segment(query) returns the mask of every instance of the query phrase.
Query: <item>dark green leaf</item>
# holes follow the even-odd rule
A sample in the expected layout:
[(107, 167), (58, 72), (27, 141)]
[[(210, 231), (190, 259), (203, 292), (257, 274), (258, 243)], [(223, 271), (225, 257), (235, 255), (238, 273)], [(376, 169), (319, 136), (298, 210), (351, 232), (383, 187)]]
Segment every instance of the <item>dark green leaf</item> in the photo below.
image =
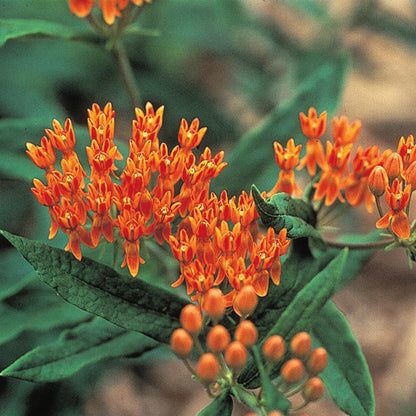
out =
[[(297, 332), (310, 330), (321, 309), (329, 299), (333, 296), (344, 267), (348, 254), (348, 250), (344, 249), (319, 273), (301, 290), (297, 294), (289, 305), (280, 316), (275, 324), (266, 335), (264, 339), (275, 334), (281, 335), (285, 340), (289, 341)], [(258, 387), (257, 370), (255, 363), (251, 360), (238, 379), (250, 388)], [(275, 368), (274, 372), (277, 376), (279, 368)]]
[(232, 398), (228, 389), (226, 389), (221, 392), (219, 396), (214, 399), (211, 403), (198, 413), (198, 416), (231, 416), (233, 409), (233, 403)]
[(35, 19), (0, 19), (0, 47), (4, 45), (9, 39), (19, 38), (24, 36), (33, 35), (39, 35), (69, 39), (75, 35), (67, 26), (54, 22)]
[(318, 241), (322, 242), (320, 234), (314, 227), (316, 223), (316, 219), (315, 214), (311, 206), (301, 199), (293, 198), (289, 195), (285, 193), (278, 193), (267, 200), (263, 199), (259, 190), (253, 184), (252, 189), (253, 198), (256, 204), (257, 210), (263, 223), (267, 227), (272, 227), (278, 233), (281, 229), (286, 228), (288, 238), (295, 239), (305, 237), (311, 237)]
[(129, 330), (140, 332), (161, 342), (168, 343), (173, 329), (179, 325), (179, 314), (183, 307), (188, 301), (169, 292), (132, 277), (120, 275), (110, 268), (87, 258), (78, 261), (72, 254), (63, 250), (51, 247), (46, 244), (26, 239), (3, 231), (3, 235), (7, 238), (35, 269), (40, 279), (51, 287), (64, 299), (82, 309), (102, 317), (115, 324)]
[(328, 351), (328, 365), (324, 372), (320, 375), (334, 401), (341, 410), (351, 416), (373, 416), (375, 411), (375, 404), (371, 378), (368, 367), (359, 345), (352, 332), (346, 319), (332, 302), (328, 302), (321, 311), (314, 324), (313, 331), (314, 338)]
[(92, 321), (81, 324), (73, 329), (64, 331), (56, 342), (38, 347), (24, 355), (4, 370), (0, 375), (38, 382), (52, 382), (70, 376), (85, 366), (104, 359), (123, 357), (132, 355), (137, 356), (141, 355), (157, 346), (157, 342), (141, 334), (120, 328), (96, 316)]

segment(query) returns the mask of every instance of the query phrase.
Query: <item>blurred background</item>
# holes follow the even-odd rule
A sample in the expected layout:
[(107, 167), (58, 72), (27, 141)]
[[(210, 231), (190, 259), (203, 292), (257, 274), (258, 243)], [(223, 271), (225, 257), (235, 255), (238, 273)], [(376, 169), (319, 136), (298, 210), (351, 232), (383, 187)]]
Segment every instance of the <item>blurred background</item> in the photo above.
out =
[[(234, 195), (254, 183), (265, 191), (274, 185), (277, 174), (272, 147), (273, 140), (287, 141), (290, 136), (301, 142), (298, 114), (314, 105), (320, 113), (328, 109), (330, 122), (332, 115), (346, 115), (350, 121), (361, 119), (360, 145), (396, 148), (399, 138), (416, 132), (416, 1), (408, 0), (156, 0), (146, 5), (133, 30), (123, 38), (133, 66), (142, 102), (151, 101), (155, 108), (165, 104), (165, 115), (160, 137), (170, 145), (176, 144), (179, 123), (182, 117), (190, 121), (196, 116), (208, 130), (202, 145), (218, 150), (224, 148), (229, 166), (213, 185), (216, 190), (225, 188)], [(95, 102), (103, 106), (110, 100), (116, 112), (116, 140), (128, 142), (134, 112), (113, 59), (102, 40), (93, 34), (86, 21), (70, 14), (65, 0), (0, 0), (0, 229), (47, 242), (49, 223), (47, 212), (37, 204), (29, 189), (33, 178), (42, 176), (24, 154), (26, 141), (38, 144), (54, 118), (62, 122), (69, 116), (75, 124), (79, 150), (87, 142), (86, 111)], [(196, 415), (209, 400), (199, 383), (192, 381), (182, 364), (173, 357), (155, 353), (144, 360), (101, 361), (60, 382), (35, 385), (29, 382), (0, 378), (0, 412), (1, 416), (74, 415), (96, 416)], [(410, 416), (416, 414), (416, 277), (402, 250), (375, 253), (358, 277), (336, 295), (335, 301), (350, 323), (367, 359), (374, 384), (377, 416)], [(0, 240), (0, 368), (5, 368), (26, 351), (55, 339), (64, 328), (73, 326), (83, 318), (37, 282), (30, 267), (4, 240)], [(64, 29), (51, 34), (49, 30), (34, 30), (22, 36), (7, 36), (9, 26), (18, 24), (16, 19), (43, 20)], [(340, 222), (354, 232), (371, 230), (376, 219), (360, 209)], [(244, 146), (255, 129), (264, 130), (264, 142), (253, 144), (263, 149), (261, 170)], [(328, 399), (309, 406), (306, 412), (311, 416), (343, 416)], [(60, 236), (50, 243), (63, 248), (66, 239)], [(59, 311), (60, 319), (54, 320), (47, 310)], [(245, 415), (245, 409), (236, 406), (235, 415)]]

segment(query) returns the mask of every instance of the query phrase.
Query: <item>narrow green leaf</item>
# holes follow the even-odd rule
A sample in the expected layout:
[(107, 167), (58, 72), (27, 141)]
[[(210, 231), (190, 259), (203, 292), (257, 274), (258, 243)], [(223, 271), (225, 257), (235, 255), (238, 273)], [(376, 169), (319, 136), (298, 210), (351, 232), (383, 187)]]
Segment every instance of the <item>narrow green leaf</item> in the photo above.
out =
[(352, 332), (346, 319), (332, 302), (328, 302), (321, 311), (314, 324), (313, 331), (314, 338), (328, 351), (328, 366), (320, 376), (334, 401), (341, 410), (351, 416), (373, 416), (375, 412), (375, 403), (372, 382), (368, 367), (360, 347)]
[(322, 239), (319, 233), (314, 227), (316, 223), (316, 219), (315, 214), (311, 206), (301, 199), (293, 198), (289, 195), (285, 193), (278, 193), (267, 200), (263, 199), (260, 192), (254, 184), (252, 190), (253, 198), (255, 202), (257, 210), (263, 223), (267, 227), (271, 227), (277, 232), (284, 228), (287, 228), (288, 238), (293, 239), (307, 237), (311, 237), (322, 243)]
[(198, 413), (198, 416), (231, 416), (233, 409), (233, 403), (232, 398), (230, 394), (230, 389), (224, 389), (219, 396), (215, 398), (212, 402)]
[[(333, 296), (344, 267), (348, 254), (348, 250), (344, 249), (319, 273), (301, 290), (297, 294), (289, 305), (280, 316), (275, 324), (265, 336), (264, 340), (275, 334), (281, 335), (285, 340), (289, 340), (298, 332), (310, 330), (321, 309), (329, 299)], [(250, 362), (243, 371), (238, 380), (250, 388), (254, 388), (258, 386), (258, 371), (254, 362), (251, 359)], [(278, 374), (279, 368), (276, 367), (273, 374)]]
[(51, 37), (68, 39), (74, 36), (75, 32), (71, 31), (67, 26), (54, 22), (37, 19), (20, 19), (14, 18), (12, 19), (0, 19), (0, 47), (4, 45), (8, 40), (22, 37), (30, 35), (41, 35)]
[(85, 366), (104, 359), (123, 357), (132, 355), (139, 356), (158, 346), (158, 342), (141, 334), (120, 328), (96, 316), (92, 321), (81, 324), (73, 329), (64, 331), (57, 341), (34, 349), (21, 357), (3, 371), (0, 375), (36, 382), (52, 382), (70, 376)]
[(2, 231), (3, 235), (7, 238), (35, 269), (40, 279), (51, 287), (64, 299), (82, 309), (102, 317), (115, 324), (126, 329), (140, 332), (163, 343), (168, 343), (173, 329), (179, 325), (179, 314), (188, 301), (167, 291), (149, 284), (137, 278), (120, 275), (110, 268), (87, 258), (78, 261), (71, 253), (50, 246), (44, 243), (30, 240)]

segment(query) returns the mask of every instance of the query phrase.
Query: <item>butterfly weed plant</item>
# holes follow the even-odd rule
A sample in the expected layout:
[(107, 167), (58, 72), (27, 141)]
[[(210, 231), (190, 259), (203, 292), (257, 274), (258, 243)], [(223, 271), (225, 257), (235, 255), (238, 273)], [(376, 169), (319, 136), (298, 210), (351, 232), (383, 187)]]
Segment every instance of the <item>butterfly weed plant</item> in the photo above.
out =
[[(75, 15), (87, 20), (95, 34), (103, 38), (119, 69), (135, 113), (127, 146), (115, 138), (116, 113), (110, 100), (103, 106), (93, 102), (86, 113), (89, 142), (85, 148), (78, 143), (77, 130), (70, 119), (52, 120), (43, 137), (27, 142), (25, 163), (38, 167), (31, 191), (50, 219), (49, 239), (65, 235), (66, 245), (61, 248), (3, 231), (3, 235), (35, 270), (39, 279), (75, 308), (55, 326), (66, 328), (57, 341), (35, 347), (4, 367), (1, 376), (36, 382), (51, 382), (69, 377), (88, 364), (106, 358), (135, 356), (140, 358), (157, 349), (170, 358), (182, 360), (189, 373), (189, 383), (201, 383), (213, 401), (197, 414), (231, 416), (235, 400), (247, 406), (247, 415), (306, 415), (310, 404), (328, 395), (346, 415), (369, 416), (376, 414), (372, 383), (364, 357), (346, 319), (331, 300), (336, 291), (354, 277), (373, 251), (401, 247), (413, 263), (416, 253), (416, 227), (410, 211), (411, 197), (416, 187), (416, 147), (413, 136), (401, 137), (395, 149), (360, 146), (360, 120), (350, 122), (346, 116), (333, 117), (331, 124), (325, 108), (317, 112), (320, 98), (296, 115), (299, 138), (286, 137), (259, 148), (263, 152), (250, 154), (249, 147), (265, 139), (264, 133), (280, 136), (279, 130), (272, 133), (266, 127), (244, 137), (229, 158), (223, 150), (216, 152), (203, 144), (207, 129), (198, 118), (181, 120), (174, 140), (164, 140), (161, 130), (167, 108), (142, 102), (122, 40), (145, 9), (154, 7), (152, 2), (138, 0), (113, 1), (69, 0), (69, 9)], [(378, 232), (348, 239), (328, 240), (322, 232), (328, 219), (346, 207), (355, 208), (361, 205), (380, 216), (373, 226)], [(261, 157), (264, 164), (273, 163), (266, 190), (259, 183), (241, 183), (241, 192), (231, 193), (238, 186), (231, 180), (240, 174), (245, 181), (246, 160)], [(140, 276), (145, 263), (164, 264), (170, 258), (172, 280)], [(19, 36), (11, 25), (7, 37)], [(9, 289), (18, 297), (20, 289), (11, 285)], [(52, 25), (45, 34), (54, 36)], [(314, 92), (310, 82), (304, 90)]]

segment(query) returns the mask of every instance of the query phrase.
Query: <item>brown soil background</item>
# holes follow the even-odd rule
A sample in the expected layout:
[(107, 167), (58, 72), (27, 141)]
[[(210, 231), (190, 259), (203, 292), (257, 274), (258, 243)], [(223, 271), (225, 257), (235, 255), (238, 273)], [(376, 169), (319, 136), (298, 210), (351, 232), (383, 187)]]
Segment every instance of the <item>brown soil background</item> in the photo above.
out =
[[(373, 256), (357, 278), (337, 294), (334, 300), (347, 318), (365, 354), (373, 380), (376, 399), (376, 416), (416, 415), (416, 280), (415, 269), (409, 270), (407, 259), (402, 251), (394, 249), (388, 252), (379, 252)], [(416, 49), (382, 35), (363, 30), (346, 30), (340, 35), (348, 47), (364, 56), (370, 65), (364, 68), (354, 64), (348, 77), (342, 102), (337, 114), (345, 114), (350, 121), (361, 119), (363, 127), (359, 139), (363, 146), (377, 144), (383, 150), (388, 147), (395, 149), (400, 137), (416, 133)], [(163, 415), (194, 416), (210, 401), (199, 383), (190, 379), (189, 374), (180, 362), (162, 362), (140, 374), (123, 368), (112, 371), (93, 392), (90, 400), (84, 404), (83, 412), (84, 416), (143, 416)], [(247, 0), (255, 12), (263, 15), (269, 19), (274, 19), (289, 31), (296, 26), (296, 36), (308, 38), (311, 28), (307, 26), (304, 32), (299, 33), (299, 17), (277, 2)], [(309, 406), (306, 410), (309, 416), (340, 416), (345, 414), (334, 407), (329, 398)], [(386, 0), (383, 4), (399, 19), (415, 17), (408, 0)], [(251, 125), (259, 119), (245, 104), (236, 104), (232, 97), (219, 93), (224, 103), (232, 110), (244, 111), (247, 124)], [(353, 1), (326, 1), (331, 11), (339, 16), (347, 15)], [(373, 222), (363, 210), (361, 227), (365, 230), (371, 229)], [(240, 406), (236, 406), (234, 416), (243, 415), (247, 412)]]

